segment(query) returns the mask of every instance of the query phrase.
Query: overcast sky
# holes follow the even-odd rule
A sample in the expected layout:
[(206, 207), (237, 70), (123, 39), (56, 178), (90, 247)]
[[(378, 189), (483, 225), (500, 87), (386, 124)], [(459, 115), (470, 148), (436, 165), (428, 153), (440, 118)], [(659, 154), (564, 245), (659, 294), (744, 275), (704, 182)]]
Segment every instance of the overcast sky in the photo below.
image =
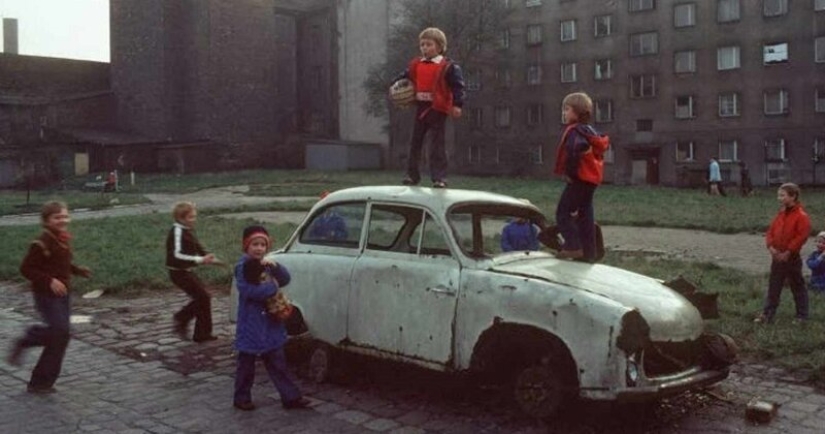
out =
[[(0, 18), (16, 18), (18, 22), (18, 38), (19, 54), (40, 56), (69, 58), (109, 62), (109, 0), (0, 0)], [(0, 31), (0, 40), (4, 37)], [(4, 48), (0, 42), (0, 51)]]

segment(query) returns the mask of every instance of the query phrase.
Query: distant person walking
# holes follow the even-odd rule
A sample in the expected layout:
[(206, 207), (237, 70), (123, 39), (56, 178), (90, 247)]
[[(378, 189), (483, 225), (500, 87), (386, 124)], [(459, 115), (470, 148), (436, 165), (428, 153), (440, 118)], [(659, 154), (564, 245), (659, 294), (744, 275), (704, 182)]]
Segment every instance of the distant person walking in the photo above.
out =
[(188, 323), (194, 318), (195, 322), (194, 334), (192, 340), (196, 342), (203, 342), (217, 339), (212, 333), (213, 327), (211, 309), (211, 296), (198, 276), (193, 272), (193, 268), (201, 264), (211, 264), (217, 261), (215, 255), (207, 252), (200, 243), (195, 235), (194, 230), (197, 219), (197, 212), (194, 202), (179, 202), (174, 206), (173, 215), (175, 221), (167, 236), (166, 243), (166, 264), (172, 282), (190, 297), (191, 301), (175, 314), (173, 318), (175, 332), (183, 339), (187, 338)]
[(409, 147), (409, 155), (407, 173), (402, 182), (405, 185), (418, 185), (421, 177), (419, 167), (424, 139), (429, 130), (431, 139), (429, 154), (430, 173), (433, 188), (446, 188), (447, 184), (446, 180), (448, 163), (445, 147), (445, 125), (447, 117), (459, 118), (462, 114), (462, 107), (465, 95), (464, 89), (465, 85), (461, 68), (452, 60), (444, 56), (447, 49), (447, 37), (441, 29), (431, 27), (423, 30), (419, 36), (419, 47), (421, 54), (410, 61), (406, 71), (396, 79), (394, 85), (400, 80), (409, 79), (414, 86), (416, 106), (415, 121)]
[(752, 181), (751, 180), (748, 167), (746, 163), (742, 161), (739, 162), (740, 172), (740, 192), (742, 197), (747, 197), (751, 195), (753, 191)]
[(22, 262), (20, 270), (23, 275), (31, 284), (35, 306), (46, 325), (30, 326), (24, 336), (16, 341), (8, 356), (8, 364), (16, 366), (20, 364), (23, 353), (26, 348), (42, 346), (43, 350), (33, 371), (27, 387), (28, 393), (47, 394), (56, 392), (53, 386), (61, 372), (62, 364), (70, 338), (70, 286), (72, 274), (90, 278), (91, 272), (88, 268), (74, 265), (72, 250), (70, 245), (71, 235), (67, 230), (70, 219), (67, 204), (60, 202), (48, 202), (41, 209), (41, 219), (44, 230), (39, 237), (30, 244), (28, 252)]
[(771, 323), (779, 304), (781, 292), (786, 280), (789, 284), (794, 298), (796, 309), (796, 319), (793, 321), (798, 323), (807, 320), (809, 311), (808, 302), (808, 295), (802, 273), (802, 260), (800, 256), (800, 250), (809, 237), (811, 228), (809, 215), (804, 211), (800, 198), (800, 189), (795, 183), (785, 183), (778, 188), (777, 197), (780, 204), (780, 210), (772, 222), (766, 235), (766, 245), (772, 257), (770, 271), (769, 284), (762, 313), (753, 320), (757, 323)]
[(708, 173), (709, 191), (709, 195), (719, 195), (726, 196), (726, 195), (722, 186), (722, 181), (720, 167), (718, 162), (714, 156), (710, 158)]

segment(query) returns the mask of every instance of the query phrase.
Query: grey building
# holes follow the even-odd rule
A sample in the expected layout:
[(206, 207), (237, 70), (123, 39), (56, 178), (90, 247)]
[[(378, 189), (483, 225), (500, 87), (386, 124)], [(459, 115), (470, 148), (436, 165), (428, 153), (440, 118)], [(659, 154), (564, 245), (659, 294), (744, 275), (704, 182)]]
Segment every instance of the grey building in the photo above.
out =
[(701, 185), (711, 156), (718, 156), (725, 178), (739, 182), (739, 161), (748, 164), (754, 184), (765, 185), (789, 181), (806, 184), (825, 182), (825, 148), (825, 0), (621, 0), (607, 1), (567, 0), (504, 0), (510, 7), (505, 29), (492, 48), (498, 58), (496, 65), (465, 65), (470, 95), (458, 133), (457, 165), (472, 173), (550, 175), (561, 124), (561, 101), (567, 93), (585, 90), (594, 100), (594, 124), (612, 138), (613, 148), (607, 159), (606, 181), (625, 184)]

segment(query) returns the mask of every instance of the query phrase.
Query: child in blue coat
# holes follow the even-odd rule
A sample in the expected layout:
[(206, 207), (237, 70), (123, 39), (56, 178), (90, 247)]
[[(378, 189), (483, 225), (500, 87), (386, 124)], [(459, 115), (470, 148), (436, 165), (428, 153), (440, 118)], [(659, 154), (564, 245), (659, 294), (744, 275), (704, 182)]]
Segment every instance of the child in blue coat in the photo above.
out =
[(806, 264), (812, 271), (809, 287), (814, 293), (825, 294), (825, 231), (818, 233), (816, 237), (816, 249), (807, 259)]
[(268, 233), (262, 226), (251, 226), (244, 229), (243, 236), (243, 244), (244, 254), (236, 265), (234, 271), (239, 297), (235, 344), (238, 353), (233, 407), (247, 411), (256, 409), (251, 397), (251, 391), (254, 381), (256, 358), (262, 360), (271, 380), (281, 397), (282, 406), (286, 409), (306, 408), (311, 402), (303, 396), (288, 371), (283, 347), (287, 340), (287, 336), (284, 324), (270, 317), (267, 312), (266, 301), (290, 282), (290, 274), (285, 267), (264, 258), (271, 245)]

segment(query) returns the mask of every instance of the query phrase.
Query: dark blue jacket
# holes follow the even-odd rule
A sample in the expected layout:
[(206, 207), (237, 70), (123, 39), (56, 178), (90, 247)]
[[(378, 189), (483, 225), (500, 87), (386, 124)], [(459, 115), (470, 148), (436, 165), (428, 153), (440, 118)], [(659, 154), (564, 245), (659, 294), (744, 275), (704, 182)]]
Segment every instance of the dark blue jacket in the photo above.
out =
[(235, 347), (237, 351), (258, 355), (281, 347), (286, 343), (287, 335), (283, 323), (272, 319), (266, 312), (266, 300), (277, 293), (280, 287), (286, 286), (290, 281), (291, 277), (287, 269), (282, 265), (266, 268), (267, 273), (272, 277), (258, 284), (248, 282), (244, 277), (244, 263), (251, 258), (244, 254), (234, 268), (234, 272), (239, 298), (236, 328)]
[(822, 252), (816, 250), (807, 258), (806, 262), (807, 266), (811, 269), (812, 273), (810, 283), (812, 288), (820, 292), (825, 292), (825, 260), (821, 259)]
[(535, 226), (529, 222), (521, 223), (514, 220), (507, 224), (502, 231), (501, 242), (501, 248), (503, 252), (518, 251), (535, 251), (539, 249), (537, 234), (537, 230)]
[(579, 181), (579, 168), (581, 159), (584, 153), (586, 153), (590, 145), (586, 137), (600, 134), (591, 126), (587, 124), (579, 124), (569, 133), (565, 141), (566, 153), (567, 158), (565, 164), (565, 174), (572, 180)]

